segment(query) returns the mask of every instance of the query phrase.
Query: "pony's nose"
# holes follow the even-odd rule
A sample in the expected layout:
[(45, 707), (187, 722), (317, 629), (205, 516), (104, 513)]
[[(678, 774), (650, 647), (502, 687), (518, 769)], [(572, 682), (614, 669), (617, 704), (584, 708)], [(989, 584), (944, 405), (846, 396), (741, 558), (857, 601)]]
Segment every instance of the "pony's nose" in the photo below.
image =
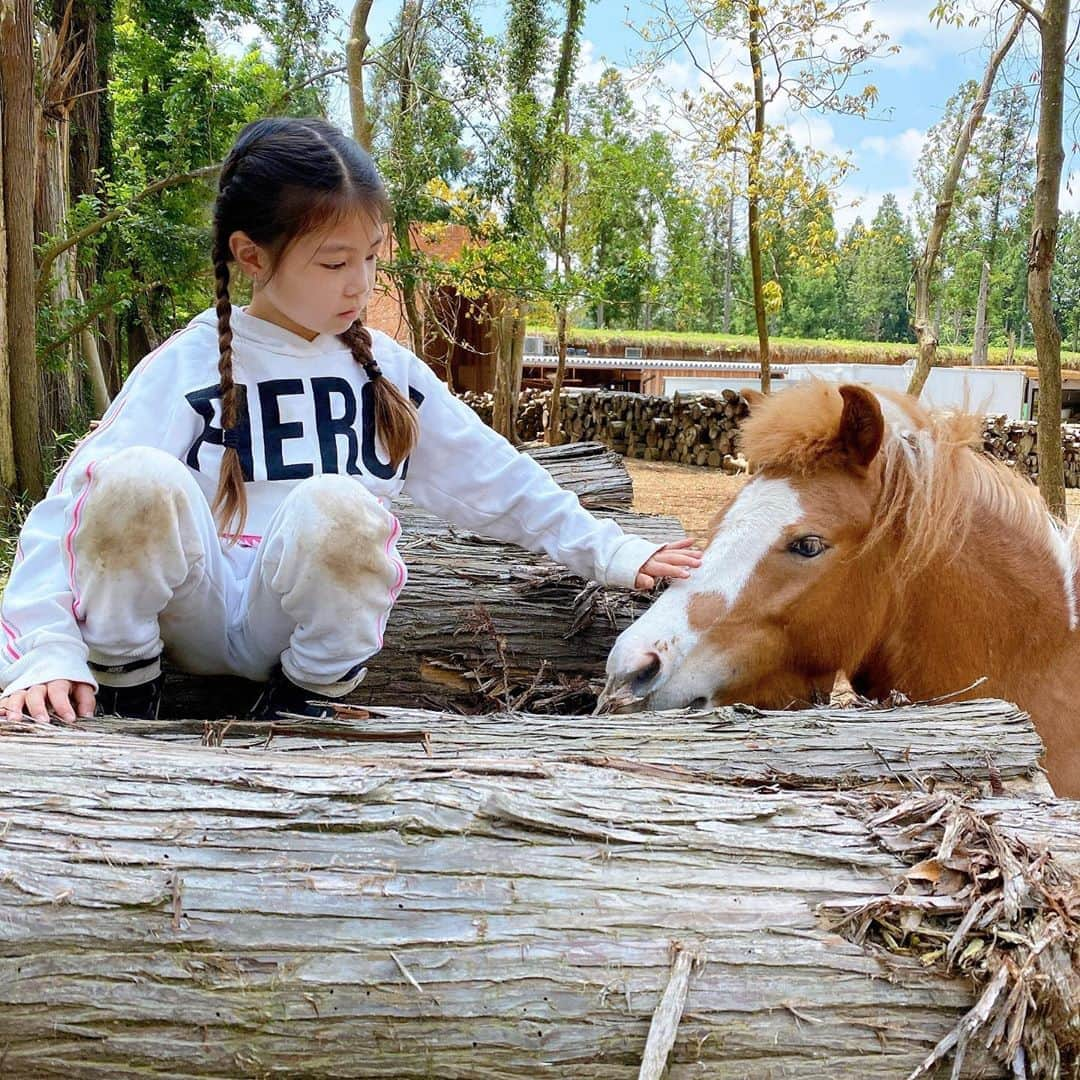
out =
[(620, 711), (647, 697), (649, 690), (656, 682), (661, 673), (662, 663), (660, 655), (655, 650), (644, 650), (627, 657), (620, 658), (622, 662), (609, 668), (607, 682), (597, 704), (597, 713)]
[(661, 659), (658, 653), (654, 651), (648, 651), (644, 658), (636, 669), (630, 672), (629, 679), (633, 689), (638, 692), (645, 692), (660, 673), (661, 667)]

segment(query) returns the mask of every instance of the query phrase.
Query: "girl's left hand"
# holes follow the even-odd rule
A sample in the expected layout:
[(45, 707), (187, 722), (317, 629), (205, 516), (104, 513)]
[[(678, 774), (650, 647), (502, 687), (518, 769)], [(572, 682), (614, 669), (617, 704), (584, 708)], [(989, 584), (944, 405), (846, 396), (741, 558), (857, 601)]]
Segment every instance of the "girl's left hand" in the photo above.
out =
[(699, 568), (702, 560), (700, 551), (694, 548), (695, 541), (689, 538), (667, 544), (657, 551), (639, 570), (634, 587), (639, 590), (647, 590), (653, 588), (659, 578), (684, 578), (689, 576), (690, 570)]

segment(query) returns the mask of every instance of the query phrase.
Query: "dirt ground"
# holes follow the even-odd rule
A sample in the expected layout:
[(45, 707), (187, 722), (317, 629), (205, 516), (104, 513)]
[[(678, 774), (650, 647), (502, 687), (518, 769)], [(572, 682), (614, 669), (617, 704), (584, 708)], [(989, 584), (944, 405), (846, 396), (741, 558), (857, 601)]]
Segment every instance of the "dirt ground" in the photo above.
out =
[(634, 486), (634, 509), (644, 513), (669, 515), (679, 520), (690, 536), (701, 539), (707, 538), (708, 525), (722, 501), (738, 491), (746, 481), (746, 476), (728, 476), (720, 470), (665, 462), (648, 462), (626, 457), (625, 462)]
[[(728, 476), (719, 470), (664, 462), (649, 462), (627, 458), (626, 464), (634, 485), (634, 508), (642, 513), (667, 514), (679, 520), (690, 536), (706, 539), (708, 524), (722, 500), (739, 490), (747, 478), (740, 476)], [(1080, 489), (1069, 489), (1066, 494), (1070, 521), (1074, 523), (1080, 518)]]

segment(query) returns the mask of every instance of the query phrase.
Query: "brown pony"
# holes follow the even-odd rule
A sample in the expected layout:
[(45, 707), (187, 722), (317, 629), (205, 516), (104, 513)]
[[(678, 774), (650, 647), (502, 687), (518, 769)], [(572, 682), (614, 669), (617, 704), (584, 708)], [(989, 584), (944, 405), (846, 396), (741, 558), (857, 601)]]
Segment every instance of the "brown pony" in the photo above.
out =
[(979, 451), (981, 421), (968, 414), (929, 413), (909, 396), (861, 386), (808, 382), (766, 399), (757, 394), (743, 428), (742, 447), (756, 475), (717, 515), (700, 570), (670, 586), (644, 615), (618, 638), (608, 660), (605, 699), (653, 710), (741, 703), (781, 709), (827, 699), (838, 673), (847, 673), (855, 689), (872, 699), (900, 690), (913, 700), (997, 696), (1028, 710), (1047, 748), (1048, 774), (1058, 794), (1080, 798), (1080, 642), (1076, 585), (1079, 556), (1073, 536), (1048, 514), (1034, 486)]

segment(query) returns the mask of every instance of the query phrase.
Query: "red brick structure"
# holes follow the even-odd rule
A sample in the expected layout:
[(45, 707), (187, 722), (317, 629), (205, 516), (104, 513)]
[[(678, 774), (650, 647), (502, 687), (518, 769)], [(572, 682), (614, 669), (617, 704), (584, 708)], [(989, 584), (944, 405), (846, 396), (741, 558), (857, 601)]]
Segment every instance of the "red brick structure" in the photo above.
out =
[[(368, 307), (366, 321), (419, 353), (445, 379), (448, 373), (451, 386), (456, 390), (487, 391), (493, 389), (496, 342), (495, 328), (492, 320), (493, 300), (489, 295), (477, 300), (468, 300), (450, 286), (437, 287), (430, 295), (431, 317), (425, 319), (425, 341), (419, 350), (412, 341), (401, 294), (386, 274), (380, 274), (374, 297)], [(435, 258), (452, 259), (470, 240), (469, 232), (464, 226), (452, 224), (440, 228), (438, 236), (432, 240), (414, 225), (410, 233), (413, 249)], [(394, 259), (396, 250), (394, 239), (389, 236), (381, 257), (389, 262)]]

